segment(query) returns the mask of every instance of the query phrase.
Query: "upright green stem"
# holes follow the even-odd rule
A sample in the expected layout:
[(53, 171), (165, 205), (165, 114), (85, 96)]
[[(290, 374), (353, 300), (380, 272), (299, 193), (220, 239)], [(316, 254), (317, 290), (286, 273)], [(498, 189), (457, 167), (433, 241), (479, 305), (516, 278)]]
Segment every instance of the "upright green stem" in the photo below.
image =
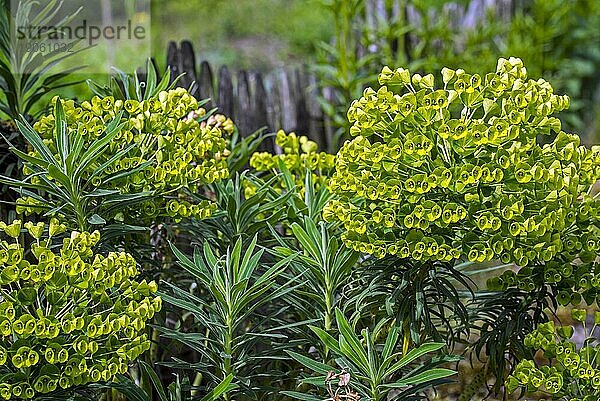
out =
[(81, 198), (79, 193), (75, 189), (75, 183), (71, 182), (70, 194), (73, 204), (74, 209), (76, 216), (78, 227), (80, 231), (85, 231), (87, 228), (87, 221), (81, 202)]
[(409, 349), (411, 338), (410, 331), (410, 327), (408, 322), (405, 322), (403, 326), (403, 341), (402, 354), (405, 355), (407, 354)]
[(149, 352), (149, 361), (152, 366), (156, 360), (157, 362), (158, 350), (159, 332), (157, 329), (153, 328), (151, 332), (151, 344)]
[[(226, 356), (223, 361), (224, 378), (234, 373), (232, 367), (232, 361), (233, 343), (233, 329), (232, 316), (228, 311), (226, 322), (227, 329), (226, 327), (224, 342), (224, 352)], [(225, 400), (229, 401), (231, 398), (230, 394), (227, 393), (222, 396), (226, 399)]]
[[(194, 381), (192, 386), (193, 390), (192, 389), (191, 394), (193, 397), (197, 395), (198, 391), (197, 389), (200, 385), (202, 382), (204, 376), (203, 376), (202, 372), (198, 371), (195, 376)], [(208, 348), (209, 344), (208, 339), (210, 334), (210, 330), (206, 327), (205, 334), (206, 339), (204, 342), (204, 346)]]
[(201, 385), (203, 377), (203, 375), (201, 372), (197, 372), (193, 382), (192, 384), (192, 388), (191, 393), (192, 397), (196, 397), (194, 396), (198, 395), (198, 390), (197, 388)]
[(325, 331), (329, 331), (331, 330), (332, 322), (332, 316), (333, 304), (332, 295), (328, 288), (325, 294), (325, 302), (324, 325), (324, 329)]
[(377, 384), (375, 383), (371, 383), (371, 397), (372, 401), (379, 401), (380, 397), (379, 396), (379, 392), (377, 388)]

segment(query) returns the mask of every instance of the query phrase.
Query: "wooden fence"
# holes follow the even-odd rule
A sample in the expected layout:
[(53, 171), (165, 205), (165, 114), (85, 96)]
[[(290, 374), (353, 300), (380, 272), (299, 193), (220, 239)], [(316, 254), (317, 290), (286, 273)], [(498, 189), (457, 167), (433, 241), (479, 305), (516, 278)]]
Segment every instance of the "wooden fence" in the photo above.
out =
[[(210, 98), (209, 107), (218, 107), (220, 111), (233, 119), (242, 135), (246, 135), (265, 127), (268, 133), (281, 129), (307, 135), (318, 143), (321, 149), (332, 151), (336, 148), (333, 138), (334, 128), (319, 106), (318, 97), (329, 99), (333, 98), (331, 88), (321, 88), (315, 76), (305, 67), (290, 69), (280, 68), (266, 74), (251, 71), (233, 70), (223, 65), (217, 69), (204, 60), (198, 65), (191, 41), (183, 41), (178, 44), (174, 42), (169, 43), (167, 51), (167, 64), (173, 77), (185, 73), (178, 85), (188, 88), (192, 82), (196, 83), (196, 97), (200, 99)], [(499, 18), (508, 20), (521, 0), (472, 0), (466, 5), (451, 3), (445, 5), (442, 11), (452, 16), (452, 22), (459, 26), (473, 29), (484, 16), (492, 6)], [(421, 16), (404, 0), (365, 0), (365, 6), (356, 25), (376, 29), (398, 18), (401, 6), (408, 24), (419, 25)], [(273, 141), (267, 139), (261, 149), (270, 151), (274, 150)], [(367, 49), (358, 49), (359, 52), (378, 52), (377, 44)], [(409, 36), (407, 41), (412, 45), (417, 45), (419, 39)]]
[[(226, 66), (222, 66), (217, 70), (205, 61), (201, 62), (199, 68), (196, 65), (196, 56), (190, 41), (183, 41), (179, 45), (173, 42), (169, 44), (167, 52), (167, 64), (172, 77), (185, 73), (178, 83), (179, 86), (188, 87), (195, 81), (196, 85), (195, 96), (200, 99), (211, 99), (207, 107), (218, 107), (220, 112), (232, 118), (243, 135), (247, 135), (259, 129), (266, 127), (267, 132), (274, 132), (279, 129), (310, 135), (326, 148), (328, 143), (327, 122), (316, 100), (318, 88), (315, 76), (309, 73), (306, 68), (285, 69), (281, 68), (266, 74), (246, 70), (232, 71)], [(272, 141), (265, 141), (263, 149), (273, 151)]]

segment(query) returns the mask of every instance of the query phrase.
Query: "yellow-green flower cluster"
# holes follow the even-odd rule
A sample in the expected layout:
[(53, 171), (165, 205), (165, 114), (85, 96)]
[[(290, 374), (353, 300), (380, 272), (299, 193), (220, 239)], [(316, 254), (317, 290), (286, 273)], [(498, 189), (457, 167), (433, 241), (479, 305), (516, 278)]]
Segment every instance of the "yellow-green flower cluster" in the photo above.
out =
[(46, 210), (46, 205), (42, 202), (30, 196), (21, 196), (16, 201), (16, 213), (20, 215), (24, 214), (28, 216), (32, 214), (39, 213)]
[[(586, 193), (600, 174), (600, 147), (588, 149), (580, 145), (579, 137), (561, 131), (561, 122), (551, 115), (568, 107), (569, 97), (556, 95), (547, 81), (529, 79), (520, 59), (499, 59), (496, 72), (482, 76), (445, 68), (441, 72), (443, 86), (436, 87), (433, 74), (422, 76), (401, 68), (394, 71), (386, 67), (379, 76), (380, 90), (366, 89), (361, 98), (353, 102), (348, 112), (353, 140), (346, 142), (337, 155), (336, 170), (329, 183), (330, 190), (338, 196), (325, 207), (323, 217), (328, 221), (339, 221), (344, 227), (343, 242), (353, 249), (380, 257), (388, 254), (419, 260), (435, 260), (449, 262), (455, 259), (466, 259), (475, 262), (497, 259), (525, 266), (556, 260), (570, 262), (584, 253), (592, 254), (599, 248), (598, 217), (598, 201)], [(540, 147), (536, 142), (537, 134), (558, 133), (554, 142)]]
[[(313, 183), (318, 187), (326, 185), (328, 173), (335, 167), (335, 155), (329, 154), (325, 152), (319, 152), (317, 143), (308, 139), (306, 136), (298, 136), (293, 132), (286, 134), (283, 130), (279, 130), (276, 135), (276, 144), (281, 150), (282, 154), (273, 154), (266, 152), (257, 152), (252, 155), (249, 163), (251, 167), (260, 172), (273, 171), (280, 171), (280, 163), (283, 163), (293, 176), (297, 187), (302, 192), (305, 185), (305, 180), (307, 171), (311, 171)], [(286, 187), (282, 179), (276, 184), (276, 189), (279, 191)], [(247, 195), (252, 195), (254, 188), (246, 182), (247, 187), (246, 189)]]
[[(542, 391), (549, 394), (551, 400), (594, 401), (600, 399), (600, 344), (593, 333), (600, 321), (600, 312), (594, 312), (594, 324), (589, 333), (590, 337), (578, 347), (573, 337), (574, 333), (574, 328), (570, 326), (556, 327), (553, 321), (540, 325), (537, 330), (527, 335), (524, 342), (527, 347), (542, 351), (544, 357), (550, 361), (554, 361), (551, 365), (539, 366), (532, 360), (524, 360), (519, 363), (511, 375), (507, 378), (506, 385), (508, 392), (512, 392), (520, 387), (524, 388), (527, 392)], [(574, 309), (572, 313), (573, 320), (583, 325), (583, 331), (587, 331), (586, 319), (587, 315), (586, 310)]]
[[(0, 399), (30, 399), (37, 395), (91, 382), (112, 380), (116, 374), (126, 373), (129, 363), (149, 348), (150, 343), (144, 331), (145, 325), (161, 307), (161, 299), (152, 294), (157, 290), (156, 282), (136, 282), (134, 278), (138, 272), (135, 260), (128, 253), (112, 252), (105, 256), (94, 254), (92, 249), (100, 237), (98, 232), (73, 232), (62, 240), (62, 245), (53, 243), (53, 238), (67, 229), (53, 218), (49, 224), (15, 221), (10, 224), (0, 223), (0, 229), (7, 237), (0, 242), (0, 377)], [(30, 249), (24, 249), (19, 239), (24, 228), (32, 239)]]
[[(62, 101), (68, 129), (76, 132), (86, 139), (84, 148), (103, 134), (107, 125), (122, 111), (122, 128), (110, 145), (110, 151), (83, 172), (91, 188), (118, 189), (123, 193), (135, 193), (149, 191), (158, 195), (155, 206), (129, 208), (128, 213), (136, 219), (150, 220), (165, 213), (166, 195), (178, 197), (184, 190), (196, 192), (201, 185), (221, 180), (229, 176), (226, 159), (229, 154), (227, 137), (233, 132), (234, 126), (231, 120), (220, 114), (206, 116), (206, 111), (199, 107), (198, 101), (182, 87), (168, 91), (160, 92), (157, 96), (144, 101), (130, 100), (116, 100), (111, 97), (95, 97), (78, 105), (71, 100)], [(34, 126), (52, 152), (57, 152), (55, 144), (55, 116), (51, 114), (40, 119)], [(214, 209), (213, 205), (204, 203), (189, 208), (194, 217), (207, 216)], [(24, 199), (20, 204), (25, 211), (34, 211), (36, 207)], [(127, 153), (113, 160), (112, 156), (134, 144)], [(92, 171), (108, 162), (101, 174), (92, 176)], [(122, 175), (122, 171), (137, 170), (133, 175)], [(174, 217), (185, 217), (177, 213)]]
[(573, 250), (580, 246), (585, 263), (580, 260), (575, 263), (552, 261), (539, 266), (522, 268), (517, 272), (510, 270), (505, 271), (499, 276), (488, 279), (487, 285), (490, 290), (503, 291), (509, 288), (518, 288), (523, 291), (533, 292), (540, 288), (546, 286), (551, 288), (556, 300), (559, 305), (565, 306), (570, 304), (576, 307), (583, 299), (589, 306), (595, 302), (600, 303), (600, 264), (594, 260), (597, 252), (597, 240), (584, 237), (578, 241), (574, 239), (568, 240), (566, 246)]

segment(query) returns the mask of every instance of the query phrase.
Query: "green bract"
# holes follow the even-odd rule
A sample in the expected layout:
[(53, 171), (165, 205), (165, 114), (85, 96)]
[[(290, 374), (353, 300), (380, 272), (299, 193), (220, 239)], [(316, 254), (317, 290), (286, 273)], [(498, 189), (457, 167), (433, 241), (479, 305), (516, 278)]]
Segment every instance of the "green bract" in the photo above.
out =
[[(196, 192), (201, 185), (221, 180), (229, 175), (226, 158), (229, 153), (226, 137), (233, 132), (234, 126), (231, 120), (219, 114), (207, 116), (205, 110), (199, 107), (199, 102), (182, 87), (172, 90), (159, 92), (156, 96), (143, 101), (131, 100), (116, 100), (112, 97), (96, 97), (79, 105), (69, 100), (65, 101), (55, 98), (54, 102), (62, 102), (62, 107), (54, 107), (54, 113), (40, 119), (34, 126), (51, 152), (58, 161), (64, 158), (60, 153), (63, 146), (55, 123), (59, 112), (66, 123), (67, 139), (74, 133), (84, 138), (82, 148), (87, 149), (104, 134), (109, 124), (117, 124), (118, 131), (109, 144), (109, 150), (88, 165), (77, 166), (86, 186), (90, 201), (115, 190), (122, 194), (144, 194), (153, 199), (124, 209), (122, 213), (134, 221), (148, 221), (166, 215), (179, 219), (185, 217), (203, 218), (210, 215), (216, 206), (209, 201), (193, 202), (186, 194)], [(31, 196), (23, 196), (17, 203), (18, 211), (28, 213), (45, 209), (44, 202)], [(35, 176), (36, 171), (25, 165), (24, 174), (30, 176), (33, 183), (39, 182), (40, 178)], [(48, 171), (57, 175), (56, 180), (60, 182), (61, 175), (53, 170)], [(34, 151), (29, 155), (40, 158), (38, 152)]]
[(554, 321), (539, 325), (538, 329), (527, 335), (524, 342), (526, 346), (542, 351), (545, 358), (552, 361), (552, 365), (538, 367), (533, 360), (522, 360), (516, 367), (513, 373), (507, 378), (506, 385), (508, 391), (512, 392), (522, 386), (527, 392), (542, 391), (548, 394), (552, 400), (593, 401), (598, 400), (600, 396), (600, 366), (598, 357), (600, 353), (600, 346), (594, 332), (600, 320), (600, 313), (596, 312), (594, 316), (594, 323), (590, 330), (586, 325), (586, 310), (573, 309), (572, 316), (574, 320), (583, 324), (583, 330), (590, 334), (583, 346), (577, 346), (576, 341), (571, 339), (574, 334), (574, 328), (570, 326), (560, 327), (555, 327)]
[[(287, 134), (282, 130), (278, 130), (276, 137), (276, 144), (281, 150), (282, 154), (273, 154), (266, 152), (257, 152), (252, 155), (249, 163), (251, 167), (260, 172), (269, 171), (279, 171), (281, 162), (290, 172), (295, 179), (295, 185), (302, 190), (298, 192), (303, 193), (307, 171), (311, 172), (313, 181), (317, 188), (327, 183), (327, 174), (334, 168), (335, 162), (335, 155), (329, 154), (325, 152), (319, 152), (317, 143), (310, 140), (305, 136), (298, 137), (294, 132)], [(251, 196), (255, 192), (255, 188), (247, 182), (246, 196)], [(282, 179), (275, 188), (279, 192), (286, 186)]]
[[(342, 238), (348, 247), (380, 257), (388, 254), (419, 260), (435, 260), (449, 262), (455, 259), (467, 259), (476, 263), (498, 258), (522, 266), (544, 265), (547, 261), (570, 262), (579, 257), (587, 260), (600, 245), (597, 226), (598, 202), (586, 193), (599, 175), (600, 147), (586, 148), (580, 145), (579, 137), (561, 131), (561, 122), (551, 115), (568, 107), (569, 97), (555, 95), (548, 81), (529, 79), (520, 59), (499, 59), (496, 72), (482, 76), (445, 68), (441, 72), (443, 86), (436, 86), (433, 75), (422, 76), (401, 68), (394, 71), (385, 67), (379, 77), (382, 87), (376, 91), (368, 87), (360, 99), (353, 102), (348, 112), (353, 140), (346, 142), (337, 155), (335, 172), (328, 186), (339, 197), (329, 203), (322, 214), (327, 221), (340, 221), (346, 230)], [(556, 132), (558, 137), (551, 143), (543, 146), (536, 144), (536, 136)]]
[[(65, 227), (52, 218), (47, 231), (44, 223), (24, 223), (18, 220), (10, 224), (0, 223), (0, 229), (7, 239), (0, 242), (0, 397), (4, 399), (32, 398), (37, 394), (97, 381), (111, 381), (115, 375), (125, 373), (129, 363), (149, 348), (150, 342), (144, 332), (145, 324), (161, 307), (161, 299), (152, 295), (157, 290), (155, 282), (134, 281), (138, 271), (133, 256), (123, 252), (112, 252), (105, 256), (94, 254), (92, 249), (101, 235), (97, 232), (74, 232), (62, 240), (62, 246), (52, 237), (65, 231)], [(29, 249), (24, 249), (19, 240), (23, 226), (33, 239)]]

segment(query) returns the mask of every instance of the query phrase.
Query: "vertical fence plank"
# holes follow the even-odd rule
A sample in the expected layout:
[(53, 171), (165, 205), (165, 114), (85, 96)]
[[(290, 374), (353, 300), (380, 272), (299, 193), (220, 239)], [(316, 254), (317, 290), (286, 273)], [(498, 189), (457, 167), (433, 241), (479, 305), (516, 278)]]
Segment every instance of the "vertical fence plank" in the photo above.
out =
[(282, 119), (281, 124), (282, 129), (287, 132), (295, 130), (296, 126), (296, 117), (294, 107), (294, 103), (292, 91), (293, 84), (290, 81), (290, 77), (288, 73), (285, 69), (281, 69), (278, 74), (280, 87), (280, 95)]
[(264, 84), (263, 76), (259, 73), (251, 73), (249, 76), (251, 83), (252, 97), (252, 112), (254, 116), (253, 124), (255, 129), (266, 127), (268, 131), (273, 129), (269, 124), (267, 116), (267, 106), (266, 102), (267, 94)]
[[(324, 132), (325, 142), (329, 151), (333, 151), (337, 146), (337, 139), (335, 135), (336, 128), (330, 118), (324, 119)], [(332, 88), (327, 87), (322, 89), (322, 93), (323, 99), (331, 104), (334, 104), (335, 94)]]
[[(266, 129), (266, 133), (272, 132), (275, 127), (270, 126), (268, 118), (268, 110), (267, 101), (268, 95), (266, 91), (264, 81), (262, 76), (259, 72), (250, 74), (252, 93), (252, 102), (254, 119), (253, 124), (253, 131), (265, 127)], [(260, 150), (264, 151), (273, 152), (274, 150), (273, 140), (264, 140), (260, 146)]]
[(198, 83), (199, 97), (201, 99), (211, 99), (207, 103), (205, 107), (208, 109), (212, 109), (216, 103), (214, 89), (214, 80), (212, 70), (208, 62), (204, 61), (201, 64), (197, 85)]
[(168, 83), (173, 83), (176, 78), (180, 73), (179, 64), (180, 66), (179, 57), (179, 53), (177, 45), (175, 42), (171, 41), (168, 45), (166, 62), (170, 73), (170, 82)]
[[(306, 101), (308, 82), (304, 73), (304, 72), (297, 68), (294, 72), (295, 81), (294, 96), (296, 120), (296, 130), (299, 135), (310, 135), (310, 117), (307, 106), (307, 99)], [(313, 138), (321, 145), (317, 138)]]
[[(266, 101), (267, 117), (268, 124), (272, 132), (275, 132), (282, 128), (282, 114), (280, 88), (278, 81), (278, 74), (272, 74), (266, 82), (265, 80), (265, 88), (268, 94)], [(273, 138), (269, 137), (264, 142), (269, 146), (273, 148), (276, 153), (280, 150), (275, 146)]]
[(234, 107), (234, 103), (233, 83), (231, 74), (226, 66), (222, 66), (219, 70), (218, 85), (218, 90), (217, 107), (219, 107), (221, 113), (222, 113), (233, 119)]
[[(191, 88), (192, 83), (196, 82), (196, 65), (195, 56), (192, 44), (188, 41), (182, 41), (180, 51), (180, 66), (181, 72), (185, 74), (180, 78), (179, 86), (186, 88)], [(192, 93), (198, 98), (197, 87), (196, 89), (196, 93)]]
[(252, 114), (251, 112), (252, 108), (250, 102), (250, 91), (248, 77), (248, 73), (242, 69), (237, 75), (237, 84), (234, 102), (234, 112), (233, 114), (239, 130), (240, 134), (245, 137), (252, 133)]
[(329, 145), (326, 134), (325, 136), (324, 114), (317, 100), (319, 95), (317, 79), (313, 74), (309, 74), (305, 72), (306, 78), (306, 87), (305, 91), (307, 100), (306, 104), (309, 117), (309, 123), (308, 136), (320, 145), (322, 150), (329, 150)]

